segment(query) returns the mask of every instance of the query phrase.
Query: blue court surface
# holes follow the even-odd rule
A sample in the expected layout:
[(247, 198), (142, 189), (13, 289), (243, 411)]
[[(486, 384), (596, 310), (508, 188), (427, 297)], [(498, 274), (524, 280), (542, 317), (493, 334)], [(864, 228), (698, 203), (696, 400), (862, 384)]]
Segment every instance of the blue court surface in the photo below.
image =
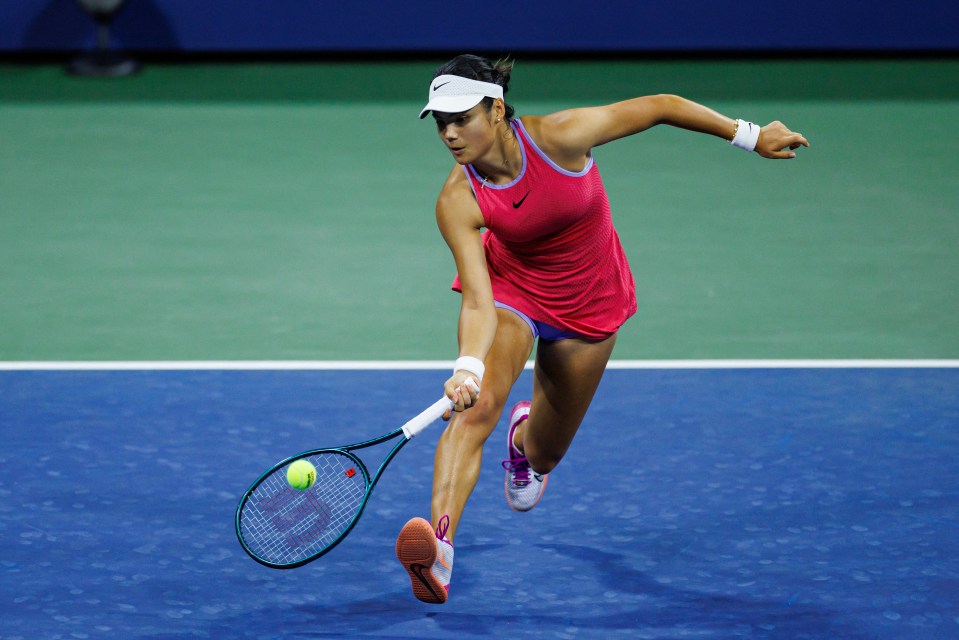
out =
[[(437, 423), (403, 450), (386, 472), (354, 533), (330, 554), (299, 569), (281, 571), (260, 566), (244, 554), (234, 535), (234, 509), (245, 488), (273, 463), (301, 450), (362, 440), (395, 428), (440, 397), (441, 371), (0, 371), (0, 608), (0, 637), (6, 640), (89, 638), (606, 638), (941, 639), (959, 636), (959, 368), (610, 369), (569, 455), (554, 472), (540, 506), (526, 515), (509, 511), (502, 496), (503, 423), (487, 447), (483, 472), (458, 534), (450, 602), (440, 607), (417, 602), (392, 551), (396, 533), (411, 516), (428, 516), (433, 446), (443, 426)], [(519, 400), (531, 385), (528, 371), (515, 389)]]

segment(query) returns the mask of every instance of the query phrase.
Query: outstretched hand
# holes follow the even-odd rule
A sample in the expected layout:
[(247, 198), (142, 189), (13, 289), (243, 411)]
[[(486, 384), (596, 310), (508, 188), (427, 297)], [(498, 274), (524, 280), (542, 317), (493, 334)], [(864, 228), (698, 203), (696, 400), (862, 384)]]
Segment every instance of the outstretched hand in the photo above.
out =
[(778, 121), (774, 121), (761, 128), (759, 137), (754, 151), (767, 159), (791, 159), (796, 157), (795, 150), (802, 146), (809, 147), (809, 142), (805, 137), (798, 133), (790, 131), (784, 124)]

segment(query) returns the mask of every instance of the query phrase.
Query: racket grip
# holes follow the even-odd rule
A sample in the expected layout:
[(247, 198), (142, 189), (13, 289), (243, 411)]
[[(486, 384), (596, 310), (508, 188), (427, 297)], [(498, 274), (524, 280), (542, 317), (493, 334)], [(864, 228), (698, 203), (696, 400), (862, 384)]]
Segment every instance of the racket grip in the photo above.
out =
[(454, 404), (445, 396), (402, 426), (402, 430), (408, 440), (416, 436), (428, 426), (440, 418)]
[[(417, 435), (428, 426), (440, 418), (448, 409), (452, 409), (454, 404), (450, 399), (444, 396), (418, 415), (403, 425), (402, 429), (406, 438), (411, 439)], [(472, 379), (469, 379), (466, 384), (478, 392), (478, 387)]]

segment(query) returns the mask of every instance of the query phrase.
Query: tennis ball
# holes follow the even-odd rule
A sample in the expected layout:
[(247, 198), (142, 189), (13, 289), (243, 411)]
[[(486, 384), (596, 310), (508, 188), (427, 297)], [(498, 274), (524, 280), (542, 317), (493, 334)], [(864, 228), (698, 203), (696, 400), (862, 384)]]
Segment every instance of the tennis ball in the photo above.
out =
[(290, 464), (287, 470), (287, 478), (288, 482), (294, 489), (301, 490), (305, 490), (309, 488), (314, 484), (316, 477), (316, 469), (310, 462), (304, 459), (299, 459)]

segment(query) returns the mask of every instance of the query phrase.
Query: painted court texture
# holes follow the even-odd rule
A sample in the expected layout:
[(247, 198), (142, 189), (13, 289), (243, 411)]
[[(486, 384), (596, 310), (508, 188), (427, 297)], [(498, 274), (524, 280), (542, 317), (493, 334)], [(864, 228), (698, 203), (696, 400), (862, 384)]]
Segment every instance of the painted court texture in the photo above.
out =
[[(609, 370), (575, 443), (533, 512), (510, 512), (502, 496), (502, 423), (486, 451), (480, 481), (459, 532), (450, 602), (439, 608), (415, 602), (391, 547), (408, 518), (427, 515), (436, 424), (402, 451), (384, 476), (355, 532), (328, 556), (297, 570), (271, 571), (246, 557), (233, 535), (233, 513), (241, 493), (267, 466), (298, 451), (370, 438), (397, 426), (435, 400), (447, 371), (415, 362), (453, 361), (457, 297), (448, 291), (453, 266), (431, 216), (435, 195), (451, 163), (428, 124), (415, 118), (433, 63), (155, 66), (124, 82), (79, 81), (52, 67), (0, 65), (0, 542), (0, 638), (498, 638), (772, 638), (927, 639), (959, 636), (959, 435), (959, 301), (959, 192), (952, 126), (959, 114), (955, 61), (896, 61), (531, 63), (517, 66), (513, 99), (521, 115), (663, 91), (684, 95), (760, 123), (777, 117), (809, 136), (813, 146), (792, 163), (766, 163), (716, 141), (663, 127), (595, 151), (636, 278), (641, 311), (624, 328), (614, 358), (640, 365)], [(510, 401), (527, 397), (531, 381), (525, 372)], [(278, 364), (245, 371), (231, 363), (267, 360)], [(788, 362), (854, 359), (854, 366)]]

